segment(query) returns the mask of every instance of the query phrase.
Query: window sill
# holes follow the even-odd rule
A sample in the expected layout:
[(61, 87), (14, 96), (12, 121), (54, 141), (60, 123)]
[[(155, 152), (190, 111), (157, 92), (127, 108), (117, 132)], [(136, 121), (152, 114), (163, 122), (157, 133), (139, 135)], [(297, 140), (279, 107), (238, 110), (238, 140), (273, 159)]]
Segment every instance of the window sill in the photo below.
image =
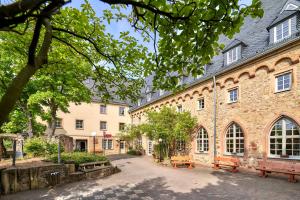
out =
[(197, 111), (203, 111), (205, 109), (203, 108), (199, 109), (198, 107)]
[(269, 159), (280, 160), (300, 160), (300, 156), (298, 157), (287, 157), (273, 156), (269, 155), (268, 157)]
[(227, 153), (222, 154), (225, 156), (230, 156), (243, 157), (245, 155), (243, 154), (237, 154)]
[(287, 89), (281, 90), (280, 91), (276, 91), (274, 92), (275, 94), (279, 93), (283, 93), (286, 92), (291, 91), (291, 88)]
[(238, 103), (238, 101), (234, 101), (230, 102), (227, 102), (227, 104), (230, 104), (228, 105)]
[(203, 155), (207, 155), (209, 153), (207, 152), (206, 152), (202, 151), (204, 152), (195, 152), (195, 154)]
[(74, 128), (77, 130), (84, 130), (84, 128)]
[(56, 129), (63, 129), (63, 127), (56, 127)]

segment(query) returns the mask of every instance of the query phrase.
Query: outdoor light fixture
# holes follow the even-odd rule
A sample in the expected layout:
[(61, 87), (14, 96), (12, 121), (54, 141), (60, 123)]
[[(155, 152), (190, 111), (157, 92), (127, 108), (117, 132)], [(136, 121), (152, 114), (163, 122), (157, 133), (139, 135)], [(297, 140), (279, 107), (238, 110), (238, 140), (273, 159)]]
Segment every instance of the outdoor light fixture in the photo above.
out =
[(159, 150), (160, 154), (159, 158), (159, 162), (162, 162), (162, 140), (163, 142), (162, 138), (159, 138), (158, 142), (159, 140), (159, 148), (160, 146)]

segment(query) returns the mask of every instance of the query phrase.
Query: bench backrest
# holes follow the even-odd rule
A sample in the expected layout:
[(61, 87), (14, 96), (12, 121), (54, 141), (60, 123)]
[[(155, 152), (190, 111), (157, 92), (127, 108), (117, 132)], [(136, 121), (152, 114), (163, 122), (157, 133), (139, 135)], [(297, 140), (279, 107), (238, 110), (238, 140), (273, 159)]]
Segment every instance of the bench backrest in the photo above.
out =
[(300, 173), (300, 163), (295, 163), (294, 166), (294, 171), (298, 173)]
[(230, 162), (235, 164), (239, 164), (239, 159), (238, 158), (230, 157), (225, 157), (217, 156), (216, 158), (215, 156), (215, 161), (218, 162)]
[(262, 167), (266, 169), (282, 171), (293, 171), (294, 169), (294, 164), (290, 162), (278, 161), (266, 161), (260, 160), (262, 161), (258, 161), (259, 168), (260, 167)]
[(183, 156), (173, 156), (171, 157), (171, 161), (189, 161), (192, 159), (187, 155)]

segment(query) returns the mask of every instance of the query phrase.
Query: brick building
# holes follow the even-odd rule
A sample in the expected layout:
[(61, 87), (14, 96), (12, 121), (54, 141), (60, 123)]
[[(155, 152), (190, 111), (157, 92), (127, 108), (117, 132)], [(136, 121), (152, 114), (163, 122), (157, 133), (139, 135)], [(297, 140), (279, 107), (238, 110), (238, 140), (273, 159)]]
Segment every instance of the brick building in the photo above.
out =
[[(205, 67), (205, 75), (196, 77), (182, 77), (182, 82), (187, 85), (185, 90), (177, 94), (165, 91), (156, 91), (152, 89), (151, 76), (147, 80), (148, 84), (142, 91), (142, 98), (130, 111), (132, 123), (137, 124), (145, 122), (145, 110), (157, 110), (163, 106), (171, 106), (190, 111), (198, 120), (198, 129), (195, 133), (196, 137), (192, 143), (190, 153), (196, 162), (204, 164), (210, 164), (214, 154), (214, 133), (216, 133), (216, 147), (217, 155), (228, 156), (238, 156), (243, 166), (256, 166), (256, 160), (266, 155), (269, 159), (300, 160), (300, 135), (299, 131), (300, 119), (300, 65), (299, 61), (300, 51), (300, 35), (299, 31), (300, 23), (300, 0), (262, 0), (265, 13), (263, 18), (259, 19), (246, 18), (241, 30), (233, 39), (221, 38), (220, 42), (225, 44), (225, 49), (212, 59), (211, 63)], [(144, 137), (141, 141), (147, 153), (151, 155), (153, 147), (152, 141)], [(214, 124), (216, 124), (216, 132), (214, 132)]]

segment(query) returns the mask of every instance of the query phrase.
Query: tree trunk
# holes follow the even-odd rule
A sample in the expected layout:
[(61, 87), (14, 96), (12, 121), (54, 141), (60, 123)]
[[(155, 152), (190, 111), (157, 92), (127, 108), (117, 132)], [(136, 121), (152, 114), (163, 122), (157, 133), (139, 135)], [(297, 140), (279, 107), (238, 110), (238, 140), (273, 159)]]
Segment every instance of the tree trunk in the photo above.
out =
[(30, 111), (28, 111), (27, 114), (28, 121), (27, 124), (27, 128), (28, 136), (29, 138), (33, 137), (33, 119), (32, 115)]
[(2, 97), (0, 103), (0, 111), (1, 109), (0, 116), (0, 126), (2, 126), (5, 121), (7, 121), (8, 116), (9, 114), (13, 109), (18, 99), (19, 99), (23, 89), (29, 80), (34, 74), (34, 73), (39, 69), (29, 64), (24, 68), (22, 69), (17, 76), (13, 79), (11, 83), (8, 87), (5, 93)]
[(54, 136), (55, 134), (56, 128), (57, 112), (58, 107), (55, 103), (54, 99), (51, 99), (50, 108), (51, 119), (50, 120), (48, 123), (49, 128), (48, 131), (48, 137), (50, 138)]
[[(12, 81), (9, 85), (5, 93), (2, 97), (0, 101), (0, 128), (8, 118), (9, 113), (12, 111), (17, 101), (20, 97), (23, 90), (25, 86), (38, 69), (44, 64), (47, 63), (47, 58), (52, 39), (52, 28), (49, 19), (45, 18), (37, 19), (37, 20), (34, 32), (31, 43), (29, 48), (28, 59), (28, 63), (17, 75)], [(41, 29), (43, 23), (46, 29), (43, 41), (37, 56), (35, 56), (40, 35)]]

